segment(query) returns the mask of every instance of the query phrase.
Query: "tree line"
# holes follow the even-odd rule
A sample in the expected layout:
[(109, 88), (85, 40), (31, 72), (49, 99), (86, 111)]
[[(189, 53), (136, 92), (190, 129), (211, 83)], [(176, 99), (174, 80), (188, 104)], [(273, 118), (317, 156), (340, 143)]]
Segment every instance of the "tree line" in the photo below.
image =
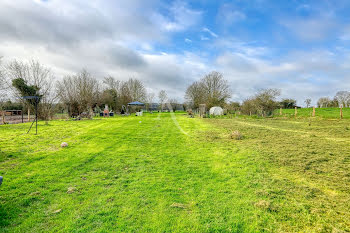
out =
[[(105, 104), (115, 111), (121, 111), (129, 102), (138, 101), (146, 103), (149, 108), (155, 101), (155, 93), (147, 93), (145, 85), (141, 80), (134, 78), (130, 78), (125, 81), (119, 80), (111, 76), (107, 76), (100, 81), (85, 69), (75, 74), (68, 75), (57, 81), (52, 70), (34, 60), (28, 62), (24, 62), (13, 60), (6, 64), (2, 64), (0, 58), (0, 110), (6, 106), (18, 107), (18, 103), (25, 104), (27, 109), (33, 108), (33, 100), (25, 100), (20, 97), (27, 96), (40, 96), (39, 118), (48, 119), (54, 114), (58, 112), (66, 112), (71, 116), (78, 116), (83, 114), (91, 116), (96, 112), (102, 110)], [(230, 111), (239, 111), (245, 114), (250, 114), (265, 116), (271, 115), (276, 108), (292, 108), (297, 107), (295, 99), (287, 99), (277, 100), (281, 93), (279, 89), (261, 89), (254, 95), (244, 100), (242, 103), (229, 101), (232, 95), (229, 83), (220, 72), (214, 71), (205, 75), (199, 80), (194, 82), (188, 86), (185, 92), (185, 102), (182, 104), (184, 109), (198, 109), (200, 104), (205, 104), (206, 108), (208, 109), (214, 106), (220, 106)], [(350, 92), (346, 91), (338, 91), (332, 100), (330, 97), (321, 97), (317, 102), (317, 107), (350, 107)], [(179, 105), (178, 101), (174, 98), (169, 98), (165, 90), (160, 90), (157, 95), (159, 102), (159, 110), (161, 111), (165, 108), (176, 110)], [(304, 103), (309, 108), (311, 104), (311, 99), (306, 99)], [(18, 99), (15, 103), (9, 102), (8, 99)]]
[[(22, 96), (37, 96), (40, 98), (39, 117), (42, 119), (50, 119), (55, 113), (66, 111), (71, 116), (77, 116), (83, 114), (90, 116), (95, 112), (103, 109), (105, 104), (108, 104), (109, 108), (115, 111), (121, 111), (124, 106), (133, 101), (145, 102), (148, 106), (155, 101), (155, 93), (147, 93), (145, 86), (141, 80), (134, 78), (130, 78), (125, 81), (118, 80), (111, 76), (106, 77), (101, 81), (85, 70), (72, 75), (68, 75), (57, 81), (52, 70), (34, 60), (27, 62), (23, 62), (14, 60), (6, 64), (1, 64), (0, 75), (0, 110), (6, 108), (6, 105), (18, 108), (19, 103), (26, 105), (26, 109), (33, 110), (34, 104), (33, 100), (24, 100)], [(169, 98), (164, 90), (160, 90), (158, 96), (163, 107), (168, 102), (175, 110), (178, 103), (175, 98)], [(8, 100), (15, 99), (16, 103)]]

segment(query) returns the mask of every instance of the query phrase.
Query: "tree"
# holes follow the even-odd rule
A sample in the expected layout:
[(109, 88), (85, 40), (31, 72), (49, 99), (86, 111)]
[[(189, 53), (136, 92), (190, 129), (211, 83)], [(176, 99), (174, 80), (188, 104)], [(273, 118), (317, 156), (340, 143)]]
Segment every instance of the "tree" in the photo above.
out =
[(2, 57), (0, 57), (0, 110), (2, 110), (4, 105), (4, 103), (7, 97), (7, 94), (5, 86), (5, 80), (2, 64)]
[(176, 112), (176, 111), (178, 108), (178, 104), (179, 104), (177, 100), (178, 99), (173, 98), (168, 101), (170, 106), (171, 106), (171, 110), (174, 112)]
[(115, 79), (114, 77), (110, 76), (104, 78), (103, 83), (106, 87), (106, 89), (112, 89), (117, 91), (117, 92), (119, 91), (121, 82), (120, 81)]
[(311, 101), (313, 101), (309, 98), (304, 101), (304, 103), (305, 103), (307, 108), (309, 108), (310, 104), (311, 106)]
[[(24, 88), (25, 86), (30, 87), (35, 87), (37, 90), (37, 95), (41, 96), (38, 114), (39, 118), (47, 120), (52, 116), (54, 103), (56, 99), (56, 95), (53, 89), (53, 84), (55, 79), (50, 69), (44, 66), (37, 61), (33, 60), (26, 63), (14, 60), (5, 66), (5, 84), (8, 90), (12, 90), (13, 94), (20, 99), (23, 95), (23, 94), (18, 87)], [(17, 86), (11, 84), (14, 84), (14, 81)]]
[(2, 94), (1, 91), (5, 90), (5, 80), (4, 73), (2, 65), (2, 57), (0, 57), (0, 94)]
[(227, 100), (231, 97), (231, 93), (229, 88), (228, 81), (224, 79), (222, 74), (218, 72), (214, 71), (205, 76), (201, 81), (203, 87), (206, 100), (206, 104), (208, 108), (215, 106), (224, 106)]
[(267, 115), (271, 115), (273, 112), (278, 106), (276, 99), (280, 94), (280, 90), (276, 89), (263, 89), (262, 91), (261, 89), (255, 97), (257, 103), (258, 111), (263, 116)]
[(147, 94), (146, 89), (141, 81), (137, 79), (130, 78), (129, 80), (121, 83), (120, 93), (121, 103), (126, 106), (129, 102), (135, 101), (139, 101), (143, 102), (146, 101)]
[(143, 102), (146, 101), (147, 93), (145, 88), (143, 84), (140, 80), (131, 78), (127, 81), (127, 84), (129, 88), (132, 99), (132, 101), (139, 101)]
[(257, 114), (263, 116), (267, 116), (272, 115), (273, 111), (277, 108), (279, 103), (275, 100), (280, 94), (280, 90), (276, 89), (262, 89), (254, 96), (244, 101), (241, 108), (242, 108), (242, 112), (246, 114)]
[(335, 99), (338, 101), (340, 107), (341, 104), (343, 107), (347, 107), (349, 106), (350, 98), (350, 92), (348, 91), (338, 91), (335, 96), (334, 99)]
[(167, 99), (168, 98), (166, 93), (165, 90), (161, 90), (158, 95), (159, 100), (161, 105), (161, 111), (163, 111), (164, 105), (166, 103)]
[(317, 106), (320, 108), (326, 107), (330, 107), (332, 101), (331, 101), (329, 97), (323, 97), (319, 98), (319, 99), (317, 103)]
[(239, 110), (241, 106), (242, 105), (238, 102), (231, 102), (227, 104), (226, 104), (225, 108), (229, 111), (234, 112)]
[(339, 107), (340, 106), (340, 102), (339, 104), (338, 99), (334, 98), (333, 97), (333, 101), (332, 99), (328, 107)]
[(243, 113), (247, 115), (253, 114), (257, 114), (258, 112), (258, 106), (256, 101), (254, 97), (250, 97), (250, 98), (244, 100), (241, 106), (241, 109), (242, 113)]
[(205, 104), (209, 108), (215, 106), (219, 106), (223, 107), (227, 101), (231, 96), (231, 91), (228, 84), (228, 81), (224, 79), (222, 74), (218, 72), (214, 71), (204, 76), (201, 80), (200, 80), (191, 84), (186, 91), (185, 98), (188, 102), (191, 105), (195, 108), (198, 108), (199, 104)]
[(101, 96), (100, 102), (103, 104), (107, 104), (110, 108), (111, 109), (116, 111), (117, 110), (121, 108), (120, 98), (120, 94), (121, 82), (113, 77), (111, 76), (107, 76), (109, 77), (105, 77), (103, 81), (104, 86), (104, 90), (102, 91)]
[(21, 78), (17, 78), (12, 80), (12, 84), (16, 89), (21, 96), (36, 96), (39, 98), (37, 99), (27, 99), (27, 102), (34, 107), (37, 103), (39, 103), (42, 97), (43, 96), (39, 94), (39, 88), (36, 86), (32, 85), (28, 85), (26, 81)]
[(200, 82), (194, 82), (188, 87), (186, 91), (185, 98), (187, 101), (189, 106), (193, 108), (198, 108), (199, 106), (199, 104), (201, 104), (205, 103), (204, 91)]
[(293, 99), (283, 99), (280, 103), (280, 105), (282, 108), (289, 109), (296, 107), (296, 103), (297, 101)]
[(43, 97), (50, 95), (53, 87), (54, 77), (50, 69), (40, 64), (38, 61), (32, 60), (27, 63), (22, 62), (15, 60), (11, 61), (6, 67), (6, 76), (10, 79), (9, 81), (12, 85), (12, 80), (21, 78), (29, 85), (37, 87), (40, 93)]
[(99, 103), (106, 104), (108, 105), (110, 110), (112, 110), (116, 111), (118, 108), (119, 98), (118, 93), (116, 89), (106, 89), (102, 91)]
[(152, 91), (152, 93), (148, 93), (147, 98), (147, 108), (149, 111), (151, 107), (152, 109), (152, 105), (155, 97), (155, 95)]
[(85, 69), (83, 71), (75, 75), (71, 76), (67, 76), (61, 81), (57, 82), (57, 92), (61, 101), (68, 107), (68, 112), (70, 116), (77, 116), (84, 112), (90, 112), (94, 106), (98, 103), (99, 97), (99, 84), (97, 80), (88, 73)]

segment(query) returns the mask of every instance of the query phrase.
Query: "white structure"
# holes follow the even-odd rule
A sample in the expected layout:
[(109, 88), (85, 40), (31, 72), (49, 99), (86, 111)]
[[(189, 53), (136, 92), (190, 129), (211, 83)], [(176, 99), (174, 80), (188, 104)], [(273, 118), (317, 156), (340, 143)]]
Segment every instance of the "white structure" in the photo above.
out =
[(210, 107), (209, 114), (212, 115), (216, 116), (223, 115), (223, 109), (220, 107), (216, 106), (211, 108)]

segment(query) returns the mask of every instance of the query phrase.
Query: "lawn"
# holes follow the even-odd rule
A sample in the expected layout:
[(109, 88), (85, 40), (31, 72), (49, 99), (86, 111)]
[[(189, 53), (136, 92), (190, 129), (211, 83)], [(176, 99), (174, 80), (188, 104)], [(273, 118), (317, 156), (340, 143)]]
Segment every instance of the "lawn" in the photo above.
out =
[[(281, 118), (263, 119), (240, 118), (226, 119), (208, 119), (190, 118), (180, 113), (172, 117), (169, 113), (157, 114), (148, 114), (142, 117), (120, 117), (79, 121), (51, 121), (48, 125), (39, 121), (39, 135), (25, 134), (29, 124), (8, 125), (0, 126), (0, 175), (4, 176), (4, 182), (0, 189), (0, 232), (76, 231), (81, 232), (93, 231), (98, 232), (114, 231), (119, 232), (284, 232), (315, 232), (350, 231), (350, 148), (348, 139), (350, 135), (350, 120), (308, 118), (288, 119)], [(243, 140), (233, 140), (229, 136), (233, 130), (238, 130), (244, 135)], [(70, 145), (66, 148), (60, 147), (61, 142), (66, 142)]]

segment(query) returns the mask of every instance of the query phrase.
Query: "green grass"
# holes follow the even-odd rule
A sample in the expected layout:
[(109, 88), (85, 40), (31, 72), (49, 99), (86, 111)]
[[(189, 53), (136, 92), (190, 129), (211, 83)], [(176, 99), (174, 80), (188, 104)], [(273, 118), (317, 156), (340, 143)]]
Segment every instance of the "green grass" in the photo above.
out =
[[(346, 139), (350, 137), (350, 120), (324, 120), (314, 119), (309, 127), (309, 119), (207, 119), (189, 118), (182, 114), (177, 114), (175, 123), (169, 113), (157, 114), (148, 114), (142, 117), (121, 117), (80, 121), (52, 121), (47, 125), (39, 121), (39, 136), (25, 134), (28, 124), (0, 126), (0, 175), (4, 176), (4, 182), (0, 189), (0, 232), (39, 232), (43, 231), (78, 232), (94, 231), (99, 232), (113, 231), (122, 232), (274, 232), (327, 232), (339, 230), (349, 231), (350, 167), (349, 144)], [(229, 135), (232, 130), (239, 130), (245, 138), (238, 141), (230, 139)], [(70, 145), (66, 148), (59, 147), (63, 140)]]
[[(315, 116), (319, 118), (323, 118), (330, 119), (330, 118), (339, 119), (340, 117), (340, 108), (315, 108)], [(295, 109), (282, 109), (282, 116), (278, 115), (280, 114), (280, 110), (279, 109), (275, 110), (274, 115), (277, 117), (295, 117)], [(312, 114), (313, 108), (299, 108), (301, 109), (297, 109), (297, 117), (308, 117), (312, 116)], [(350, 119), (350, 108), (343, 108), (343, 118)]]

